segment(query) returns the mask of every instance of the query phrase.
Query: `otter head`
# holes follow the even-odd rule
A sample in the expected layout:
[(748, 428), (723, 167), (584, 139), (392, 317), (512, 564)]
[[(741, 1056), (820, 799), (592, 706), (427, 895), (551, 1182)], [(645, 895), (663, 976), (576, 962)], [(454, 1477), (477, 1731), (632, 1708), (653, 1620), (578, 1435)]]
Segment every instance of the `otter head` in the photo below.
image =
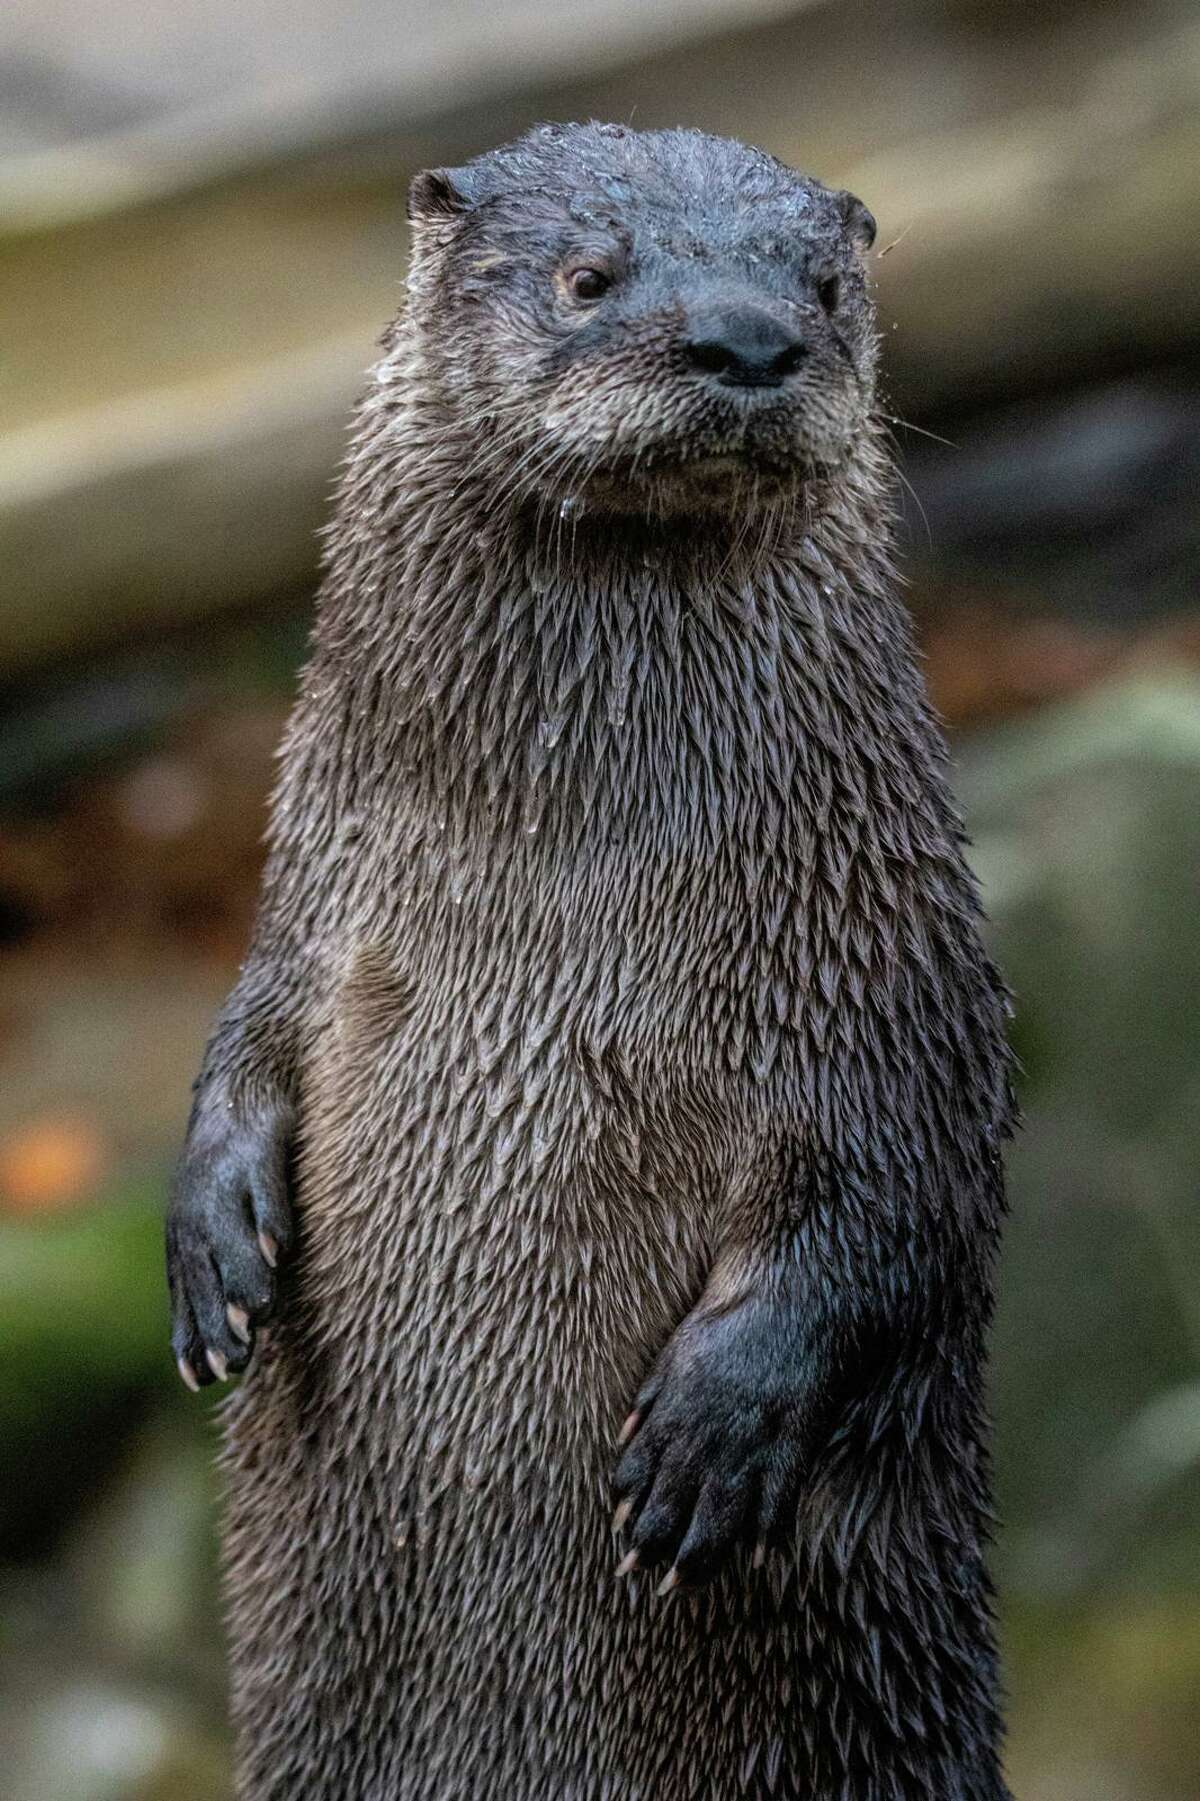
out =
[(409, 194), (414, 237), (409, 316), (422, 369), (494, 495), (561, 503), (569, 497), (612, 512), (657, 514), (743, 511), (793, 494), (842, 467), (871, 407), (877, 340), (863, 262), (875, 225), (863, 204), (738, 143), (683, 130), (647, 133), (594, 124), (542, 128), (461, 168), (418, 174)]

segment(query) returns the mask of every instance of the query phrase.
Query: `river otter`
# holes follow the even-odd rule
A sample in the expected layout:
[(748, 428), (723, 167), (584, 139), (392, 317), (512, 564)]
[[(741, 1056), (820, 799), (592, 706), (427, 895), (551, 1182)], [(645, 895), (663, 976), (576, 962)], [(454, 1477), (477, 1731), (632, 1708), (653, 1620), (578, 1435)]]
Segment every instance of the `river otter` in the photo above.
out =
[(598, 125), (543, 128), (460, 169), (416, 177), (409, 296), (358, 412), (308, 667), (286, 741), (257, 936), (206, 1055), (168, 1224), (176, 1354), (191, 1384), (246, 1367), (255, 1326), (279, 1316), (227, 1412), (225, 1562), (240, 1789), (244, 1801), (659, 1801), (1003, 1796), (988, 1578), (983, 1366), (1010, 1103), (1002, 989), (977, 937), (978, 904), (891, 566), (891, 473), (874, 395), (877, 340), (863, 263), (875, 229), (863, 204), (734, 142)]

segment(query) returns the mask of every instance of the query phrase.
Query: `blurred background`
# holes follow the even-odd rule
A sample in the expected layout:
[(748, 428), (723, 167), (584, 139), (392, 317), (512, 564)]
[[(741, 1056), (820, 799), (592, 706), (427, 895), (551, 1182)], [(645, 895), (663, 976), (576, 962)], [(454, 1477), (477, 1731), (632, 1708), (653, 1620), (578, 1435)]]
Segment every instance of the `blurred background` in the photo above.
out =
[(405, 184), (418, 166), (461, 159), (548, 117), (695, 124), (748, 139), (864, 197), (880, 221), (877, 274), (894, 433), (904, 474), (906, 567), (935, 700), (947, 719), (998, 953), (1015, 989), (1027, 1127), (1015, 1148), (994, 1386), (1001, 1528), (995, 1555), (1011, 1701), (1010, 1775), (1020, 1801), (1192, 1801), (1200, 1791), (1200, 597), (1200, 13), (1180, 0), (809, 0), (578, 0), (560, 9), (527, 0), (288, 0), (19, 0), (0, 17), (0, 1760), (9, 1801), (216, 1801), (229, 1795), (221, 1639), (213, 1576), (213, 1402), (184, 1394), (169, 1358), (159, 1215), (201, 1045), (249, 930), (272, 755), (303, 649), (321, 525), (350, 403), (403, 277)]

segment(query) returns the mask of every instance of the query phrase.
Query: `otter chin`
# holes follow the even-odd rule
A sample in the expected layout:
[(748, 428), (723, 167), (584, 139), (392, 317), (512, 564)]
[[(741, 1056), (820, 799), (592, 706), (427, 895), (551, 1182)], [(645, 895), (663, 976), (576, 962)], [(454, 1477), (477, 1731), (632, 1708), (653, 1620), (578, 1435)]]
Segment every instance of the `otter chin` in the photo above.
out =
[(875, 229), (863, 202), (745, 146), (700, 133), (547, 126), (461, 167), (414, 180), (409, 290), (360, 405), (331, 529), (310, 659), (286, 736), (255, 938), (204, 1057), (167, 1224), (174, 1350), (189, 1386), (247, 1372), (224, 1414), (224, 1569), (241, 1801), (1002, 1801), (999, 1690), (986, 1557), (990, 1500), (984, 1374), (1011, 1100), (1003, 986), (980, 941), (978, 900), (893, 565), (893, 475), (874, 399), (878, 344), (864, 258)]
[(835, 477), (842, 461), (829, 456), (823, 461), (800, 454), (785, 454), (742, 447), (682, 458), (667, 452), (641, 457), (636, 464), (608, 466), (598, 462), (571, 484), (570, 492), (549, 484), (534, 496), (536, 506), (565, 509), (567, 519), (578, 519), (588, 508), (601, 513), (666, 520), (687, 515), (719, 521), (784, 511), (815, 502), (820, 485)]

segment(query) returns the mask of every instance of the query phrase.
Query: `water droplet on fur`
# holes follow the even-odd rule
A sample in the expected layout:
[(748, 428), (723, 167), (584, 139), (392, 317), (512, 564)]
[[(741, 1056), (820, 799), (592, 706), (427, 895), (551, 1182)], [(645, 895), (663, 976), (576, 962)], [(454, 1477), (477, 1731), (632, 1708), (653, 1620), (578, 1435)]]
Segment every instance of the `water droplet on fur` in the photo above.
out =
[(560, 504), (559, 515), (561, 520), (569, 521), (583, 511), (583, 504), (578, 497), (568, 496)]
[(538, 740), (540, 745), (547, 749), (552, 749), (560, 738), (563, 728), (563, 720), (559, 719), (544, 719), (540, 721), (538, 728)]

